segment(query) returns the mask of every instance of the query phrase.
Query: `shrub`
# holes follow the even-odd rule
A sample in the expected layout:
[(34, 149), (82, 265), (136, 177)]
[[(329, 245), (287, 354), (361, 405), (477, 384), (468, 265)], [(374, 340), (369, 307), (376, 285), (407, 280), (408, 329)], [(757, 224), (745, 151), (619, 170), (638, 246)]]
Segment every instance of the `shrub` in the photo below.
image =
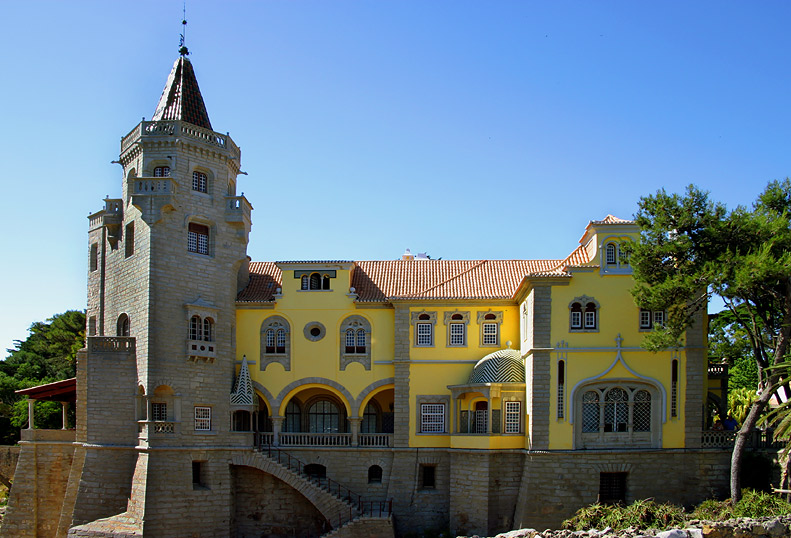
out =
[(604, 505), (597, 503), (581, 509), (571, 518), (563, 522), (563, 527), (567, 529), (582, 530), (594, 528), (601, 529), (609, 526), (616, 531), (624, 530), (630, 527), (663, 529), (680, 525), (685, 521), (683, 508), (667, 503), (659, 504), (650, 499), (645, 500), (638, 500), (627, 506), (619, 505)]

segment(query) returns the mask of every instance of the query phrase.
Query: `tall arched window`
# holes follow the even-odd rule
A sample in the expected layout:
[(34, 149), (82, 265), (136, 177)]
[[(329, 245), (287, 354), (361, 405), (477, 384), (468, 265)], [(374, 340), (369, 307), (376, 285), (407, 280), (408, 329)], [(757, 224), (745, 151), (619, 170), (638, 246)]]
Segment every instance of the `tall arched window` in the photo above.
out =
[(289, 324), (286, 319), (280, 316), (271, 316), (262, 323), (261, 330), (261, 367), (266, 370), (267, 365), (274, 362), (281, 364), (286, 371), (290, 371), (290, 340), (289, 336), (290, 328)]
[(317, 401), (311, 405), (308, 411), (308, 428), (311, 433), (337, 433), (341, 431), (341, 415), (337, 406), (334, 402), (324, 399)]
[(214, 340), (214, 321), (208, 317), (203, 319), (203, 340), (210, 342)]
[(119, 317), (117, 321), (117, 336), (126, 337), (130, 336), (130, 321), (129, 317), (126, 313), (122, 313)]
[(201, 320), (199, 316), (195, 315), (190, 318), (189, 333), (189, 340), (200, 340), (201, 330)]
[(321, 289), (321, 276), (317, 273), (312, 273), (310, 276), (310, 289), (313, 290), (317, 290)]
[(301, 280), (301, 290), (309, 290), (310, 288), (310, 280), (308, 275), (302, 275)]
[(371, 348), (371, 326), (369, 321), (361, 315), (353, 315), (344, 319), (341, 324), (340, 329), (341, 344), (340, 349), (340, 367), (342, 371), (352, 362), (357, 362), (362, 363), (366, 370), (370, 370)]
[(302, 432), (301, 419), (301, 414), (299, 405), (292, 400), (286, 405), (285, 419), (283, 425), (283, 432)]
[(366, 406), (364, 410), (363, 419), (361, 425), (361, 433), (377, 433), (379, 430), (377, 425), (380, 421), (378, 419), (380, 412), (379, 408), (374, 401), (370, 401)]

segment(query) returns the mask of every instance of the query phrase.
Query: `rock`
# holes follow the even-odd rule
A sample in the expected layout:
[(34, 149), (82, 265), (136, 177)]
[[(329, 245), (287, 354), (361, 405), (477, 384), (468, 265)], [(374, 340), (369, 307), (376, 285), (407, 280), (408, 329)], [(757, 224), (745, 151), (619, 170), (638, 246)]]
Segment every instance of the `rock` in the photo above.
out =
[(787, 530), (786, 526), (779, 518), (775, 518), (765, 523), (765, 527), (767, 531), (767, 534), (773, 538), (777, 538), (786, 534)]
[(684, 530), (690, 538), (703, 538), (703, 534), (701, 529), (699, 528), (693, 527), (689, 527), (685, 529)]
[(672, 530), (662, 531), (655, 536), (658, 538), (687, 538), (687, 534), (685, 531), (678, 529), (670, 529)]

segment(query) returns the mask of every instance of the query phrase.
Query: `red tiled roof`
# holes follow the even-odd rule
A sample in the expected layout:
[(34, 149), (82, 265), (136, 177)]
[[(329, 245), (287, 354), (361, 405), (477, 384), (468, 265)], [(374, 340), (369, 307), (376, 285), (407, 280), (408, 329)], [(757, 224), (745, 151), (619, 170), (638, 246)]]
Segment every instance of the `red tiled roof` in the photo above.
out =
[(250, 262), (250, 280), (246, 288), (239, 293), (237, 297), (237, 301), (250, 302), (273, 301), (275, 293), (278, 287), (282, 287), (282, 271), (276, 266), (275, 262)]
[[(560, 260), (389, 260), (385, 261), (355, 261), (351, 285), (355, 290), (360, 302), (382, 302), (399, 299), (509, 299), (514, 295), (525, 276), (568, 276), (562, 269)], [(272, 301), (277, 288), (282, 286), (282, 274), (274, 262), (252, 262), (250, 266), (250, 284), (239, 294), (237, 301), (250, 302)]]
[(591, 266), (587, 250), (581, 245), (580, 245), (565, 259), (560, 263), (559, 268), (565, 269), (571, 267), (578, 267)]
[(186, 57), (181, 56), (174, 64), (152, 119), (153, 121), (166, 120), (181, 120), (211, 130), (212, 128), (206, 108), (191, 63)]
[(595, 221), (591, 221), (591, 225), (614, 224), (635, 224), (635, 221), (629, 220), (621, 219), (610, 214), (608, 214), (603, 220)]

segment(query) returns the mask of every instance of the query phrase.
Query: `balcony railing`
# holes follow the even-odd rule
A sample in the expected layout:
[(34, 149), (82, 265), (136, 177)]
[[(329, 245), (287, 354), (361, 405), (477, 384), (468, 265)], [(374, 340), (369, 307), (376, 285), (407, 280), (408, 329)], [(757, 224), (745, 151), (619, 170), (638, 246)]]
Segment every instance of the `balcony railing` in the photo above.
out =
[(133, 180), (133, 195), (169, 195), (174, 193), (175, 185), (173, 179), (169, 177), (148, 178), (144, 177), (138, 177)]
[(351, 446), (351, 434), (346, 433), (279, 433), (279, 442), (281, 446)]
[[(733, 430), (703, 430), (701, 440), (701, 448), (729, 448), (733, 447), (738, 432)], [(784, 448), (787, 443), (783, 440), (775, 440), (773, 430), (754, 430), (748, 439), (747, 446), (753, 448), (776, 449)]]
[(229, 150), (232, 157), (238, 158), (240, 154), (239, 149), (228, 135), (222, 135), (211, 130), (199, 127), (189, 123), (176, 120), (163, 120), (161, 121), (143, 121), (121, 140), (121, 149), (122, 153), (128, 149), (137, 141), (142, 138), (155, 137), (176, 137), (195, 140), (221, 148)]
[(175, 422), (163, 421), (138, 421), (138, 427), (139, 435), (146, 437), (159, 434), (168, 435), (176, 434), (177, 427)]
[(94, 353), (101, 352), (113, 352), (111, 353), (125, 352), (129, 353), (135, 351), (135, 337), (87, 337), (89, 351)]
[(392, 442), (393, 434), (381, 433), (362, 433), (358, 435), (359, 446), (364, 447), (392, 447)]

